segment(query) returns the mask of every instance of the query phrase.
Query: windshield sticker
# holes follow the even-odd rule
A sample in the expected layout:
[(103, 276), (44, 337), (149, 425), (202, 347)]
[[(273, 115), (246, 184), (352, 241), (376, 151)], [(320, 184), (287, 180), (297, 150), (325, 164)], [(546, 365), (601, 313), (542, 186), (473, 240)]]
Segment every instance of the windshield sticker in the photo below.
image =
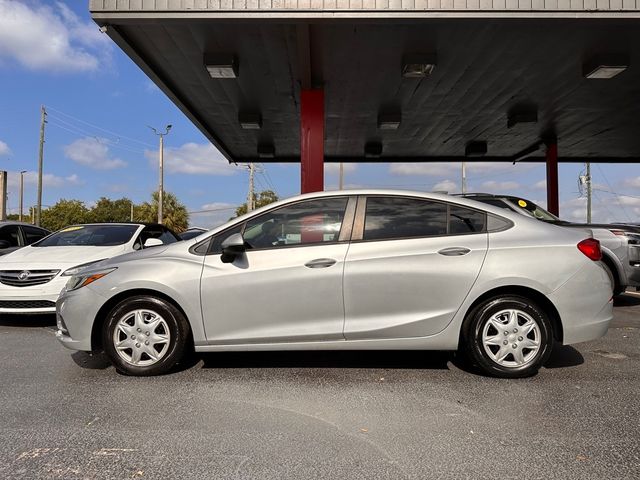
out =
[(83, 229), (85, 227), (81, 226), (71, 226), (73, 227), (68, 227), (61, 230), (59, 231), (62, 233), (74, 231)]
[(527, 206), (527, 202), (523, 200), (519, 200), (518, 203), (519, 206), (523, 208), (526, 208)]

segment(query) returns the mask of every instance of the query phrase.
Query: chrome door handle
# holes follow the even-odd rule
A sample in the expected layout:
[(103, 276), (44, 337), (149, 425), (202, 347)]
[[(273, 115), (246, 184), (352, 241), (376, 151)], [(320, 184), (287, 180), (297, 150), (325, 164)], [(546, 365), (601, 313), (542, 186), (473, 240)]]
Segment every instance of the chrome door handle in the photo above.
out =
[(461, 247), (449, 247), (451, 248), (446, 248), (439, 251), (436, 253), (446, 256), (460, 256), (468, 254), (471, 250), (467, 248)]
[(320, 259), (315, 259), (305, 263), (305, 266), (309, 268), (326, 268), (331, 266), (335, 264), (336, 260), (335, 259), (325, 258), (318, 258)]

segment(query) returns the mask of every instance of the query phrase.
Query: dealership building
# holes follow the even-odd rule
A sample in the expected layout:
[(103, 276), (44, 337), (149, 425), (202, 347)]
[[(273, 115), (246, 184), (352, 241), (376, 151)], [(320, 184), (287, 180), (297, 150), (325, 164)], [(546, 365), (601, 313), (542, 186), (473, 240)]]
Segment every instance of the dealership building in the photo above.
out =
[(640, 154), (640, 0), (90, 0), (92, 17), (231, 162), (301, 162), (301, 191), (323, 190), (323, 162), (547, 162), (548, 209), (558, 213), (558, 162), (636, 163)]

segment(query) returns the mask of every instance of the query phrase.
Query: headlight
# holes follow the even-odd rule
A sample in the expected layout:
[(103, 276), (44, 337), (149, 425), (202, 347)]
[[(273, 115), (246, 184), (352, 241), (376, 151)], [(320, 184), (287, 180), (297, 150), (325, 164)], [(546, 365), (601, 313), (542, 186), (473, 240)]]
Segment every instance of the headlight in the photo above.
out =
[(90, 284), (116, 270), (117, 266), (101, 270), (94, 270), (72, 276), (68, 281), (66, 285), (66, 290), (71, 291), (76, 290)]
[(101, 262), (107, 259), (102, 259), (94, 261), (93, 261), (78, 265), (74, 267), (68, 269), (64, 271), (61, 275), (64, 276), (70, 276), (74, 275), (78, 273), (83, 269), (87, 267), (98, 263)]

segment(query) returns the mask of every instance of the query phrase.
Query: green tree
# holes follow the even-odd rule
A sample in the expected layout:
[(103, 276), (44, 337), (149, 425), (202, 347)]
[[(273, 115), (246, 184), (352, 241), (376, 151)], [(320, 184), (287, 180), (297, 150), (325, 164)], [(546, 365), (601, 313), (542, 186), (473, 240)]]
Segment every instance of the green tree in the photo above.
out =
[[(14, 221), (18, 221), (19, 219), (19, 214), (8, 214), (7, 216), (7, 220)], [(25, 218), (23, 215), (23, 219)], [(29, 220), (28, 218), (27, 221)]]
[[(278, 195), (274, 191), (270, 190), (266, 190), (259, 192), (256, 196), (255, 204), (256, 208), (259, 208), (279, 200)], [(240, 216), (247, 213), (247, 203), (244, 203), (236, 209), (236, 217)]]
[(87, 221), (96, 223), (111, 222), (123, 222), (130, 221), (131, 217), (131, 200), (124, 198), (116, 200), (112, 200), (105, 197), (101, 197), (93, 208), (89, 212)]
[(83, 202), (79, 200), (71, 200), (61, 199), (54, 205), (42, 211), (41, 225), (44, 228), (54, 231), (58, 230), (72, 224), (86, 223), (89, 211)]
[[(181, 233), (188, 228), (189, 216), (186, 206), (179, 201), (175, 195), (169, 192), (164, 192), (163, 213), (163, 224), (170, 228), (177, 233)], [(152, 194), (152, 203), (144, 202), (134, 208), (134, 220), (137, 221), (153, 223), (157, 221), (158, 209), (159, 202), (158, 199), (158, 191)]]

